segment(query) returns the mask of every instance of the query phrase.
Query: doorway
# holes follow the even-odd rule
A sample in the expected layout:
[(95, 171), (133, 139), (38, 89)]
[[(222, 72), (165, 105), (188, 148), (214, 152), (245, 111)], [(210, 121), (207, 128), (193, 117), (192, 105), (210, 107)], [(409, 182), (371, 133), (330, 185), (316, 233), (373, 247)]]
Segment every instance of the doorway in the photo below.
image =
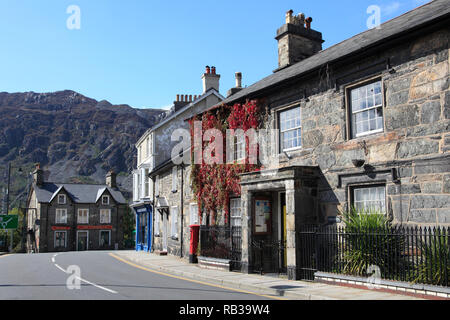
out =
[(286, 205), (286, 193), (284, 192), (280, 192), (279, 195), (279, 213), (280, 229), (279, 235), (281, 243), (282, 251), (280, 258), (281, 262), (280, 260), (281, 272), (286, 274), (287, 270), (287, 252), (286, 248), (287, 240), (286, 217), (287, 210)]
[(88, 249), (88, 240), (89, 236), (88, 235), (88, 231), (78, 231), (77, 234), (77, 251), (87, 251)]

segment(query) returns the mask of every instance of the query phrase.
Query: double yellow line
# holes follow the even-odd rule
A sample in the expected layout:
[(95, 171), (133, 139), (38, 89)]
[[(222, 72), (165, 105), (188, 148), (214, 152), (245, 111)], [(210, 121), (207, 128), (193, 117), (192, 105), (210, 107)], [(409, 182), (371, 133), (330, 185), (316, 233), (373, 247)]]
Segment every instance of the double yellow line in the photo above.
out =
[(276, 300), (288, 300), (283, 298), (274, 296), (270, 296), (256, 293), (239, 289), (232, 288), (200, 281), (182, 277), (153, 270), (136, 264), (119, 257), (112, 253), (109, 253), (110, 256), (122, 262), (139, 269), (160, 275), (169, 277), (195, 283), (209, 286), (223, 289), (237, 292), (249, 294)]

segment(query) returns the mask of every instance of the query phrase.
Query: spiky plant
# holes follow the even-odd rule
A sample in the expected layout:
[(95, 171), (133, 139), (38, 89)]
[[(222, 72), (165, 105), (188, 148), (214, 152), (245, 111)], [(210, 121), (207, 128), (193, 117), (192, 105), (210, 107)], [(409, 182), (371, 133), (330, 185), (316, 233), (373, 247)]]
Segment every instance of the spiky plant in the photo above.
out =
[(344, 262), (342, 271), (346, 274), (360, 276), (367, 276), (367, 268), (370, 266), (379, 266), (383, 277), (392, 279), (396, 277), (393, 270), (398, 270), (400, 265), (404, 264), (401, 253), (403, 249), (404, 240), (401, 234), (396, 232), (396, 230), (391, 224), (384, 213), (373, 209), (357, 209), (353, 207), (348, 211), (341, 212), (345, 226), (345, 243), (343, 257)]

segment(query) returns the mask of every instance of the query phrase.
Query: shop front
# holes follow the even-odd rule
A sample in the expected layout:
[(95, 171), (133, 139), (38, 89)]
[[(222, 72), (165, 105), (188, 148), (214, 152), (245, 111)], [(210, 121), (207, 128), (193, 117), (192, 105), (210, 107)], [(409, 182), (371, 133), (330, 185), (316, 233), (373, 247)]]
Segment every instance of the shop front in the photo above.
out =
[(153, 211), (151, 203), (142, 203), (131, 206), (135, 210), (136, 217), (136, 251), (152, 252), (152, 217)]

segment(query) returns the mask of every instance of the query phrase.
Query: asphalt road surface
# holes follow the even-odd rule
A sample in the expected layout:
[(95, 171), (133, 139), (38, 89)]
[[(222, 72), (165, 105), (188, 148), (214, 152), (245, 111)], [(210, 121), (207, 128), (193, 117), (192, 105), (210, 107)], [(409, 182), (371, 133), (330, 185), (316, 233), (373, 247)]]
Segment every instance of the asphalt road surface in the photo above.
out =
[[(266, 300), (270, 297), (233, 290), (212, 285), (202, 284), (182, 279), (161, 275), (134, 267), (116, 259), (107, 252), (91, 252), (72, 252), (56, 254), (52, 253), (30, 254), (23, 254), (0, 256), (0, 300), (11, 300), (15, 299), (26, 300), (120, 300), (127, 299), (140, 300), (144, 299), (149, 300)], [(79, 269), (80, 273), (76, 273)]]

